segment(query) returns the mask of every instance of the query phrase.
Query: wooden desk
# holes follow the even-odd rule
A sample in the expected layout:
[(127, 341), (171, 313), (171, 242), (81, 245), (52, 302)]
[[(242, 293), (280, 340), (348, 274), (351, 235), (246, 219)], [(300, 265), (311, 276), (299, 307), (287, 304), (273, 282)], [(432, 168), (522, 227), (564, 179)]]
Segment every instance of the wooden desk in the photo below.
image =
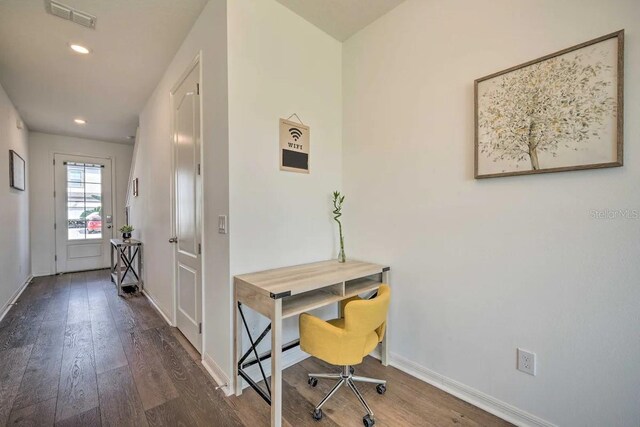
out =
[[(303, 312), (338, 302), (349, 297), (377, 289), (381, 283), (388, 283), (388, 275), (389, 267), (350, 259), (345, 263), (340, 263), (336, 260), (319, 262), (241, 275), (234, 277), (234, 321), (235, 328), (234, 377), (235, 394), (239, 396), (242, 392), (242, 381), (239, 376), (245, 379), (271, 407), (271, 426), (280, 427), (282, 419), (282, 352), (295, 347), (299, 344), (299, 340), (282, 345), (282, 319), (298, 315)], [(271, 323), (255, 340), (251, 334), (242, 310), (243, 305), (250, 308), (270, 319)], [(258, 363), (268, 390), (263, 390), (244, 372), (244, 368)], [(271, 352), (258, 354), (257, 346), (271, 330)], [(381, 346), (381, 362), (386, 366), (388, 362), (387, 336), (388, 328)], [(261, 362), (271, 357), (271, 382), (267, 382)], [(242, 353), (242, 328), (247, 332), (250, 342), (250, 349)], [(253, 359), (247, 359), (253, 354)]]
[(142, 242), (132, 239), (125, 240), (121, 239), (110, 239), (111, 249), (110, 253), (111, 259), (111, 279), (117, 287), (119, 297), (123, 295), (122, 287), (131, 286), (136, 287), (139, 293), (143, 288), (143, 262), (142, 253), (143, 247)]

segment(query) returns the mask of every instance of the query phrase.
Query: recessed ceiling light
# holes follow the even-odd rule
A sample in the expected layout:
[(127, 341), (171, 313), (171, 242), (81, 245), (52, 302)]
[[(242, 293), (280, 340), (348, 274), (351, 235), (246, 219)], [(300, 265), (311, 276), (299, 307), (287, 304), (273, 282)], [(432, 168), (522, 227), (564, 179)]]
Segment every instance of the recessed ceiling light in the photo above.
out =
[(78, 118), (76, 118), (75, 120), (74, 118), (74, 122), (78, 124), (82, 125), (86, 124), (86, 120)]
[(81, 45), (75, 44), (70, 44), (70, 48), (74, 51), (80, 54), (89, 54), (90, 52), (90, 50), (86, 47)]

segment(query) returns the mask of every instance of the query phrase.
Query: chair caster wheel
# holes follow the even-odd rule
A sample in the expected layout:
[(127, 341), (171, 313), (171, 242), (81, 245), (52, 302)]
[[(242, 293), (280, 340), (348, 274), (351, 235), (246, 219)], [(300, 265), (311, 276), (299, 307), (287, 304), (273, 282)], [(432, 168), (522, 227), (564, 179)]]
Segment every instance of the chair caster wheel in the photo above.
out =
[(349, 369), (351, 375), (353, 375), (355, 372), (355, 370), (353, 366), (352, 365)]
[(386, 385), (382, 384), (378, 384), (376, 387), (376, 389), (377, 393), (381, 395), (385, 394), (386, 390)]
[(369, 415), (367, 415), (363, 417), (363, 425), (366, 427), (370, 427), (374, 426), (375, 422), (375, 420)]
[(308, 384), (312, 387), (316, 387), (318, 383), (318, 379), (314, 377), (309, 377), (308, 382)]
[(314, 420), (318, 421), (322, 419), (323, 415), (323, 413), (321, 409), (314, 409), (314, 410), (312, 415)]

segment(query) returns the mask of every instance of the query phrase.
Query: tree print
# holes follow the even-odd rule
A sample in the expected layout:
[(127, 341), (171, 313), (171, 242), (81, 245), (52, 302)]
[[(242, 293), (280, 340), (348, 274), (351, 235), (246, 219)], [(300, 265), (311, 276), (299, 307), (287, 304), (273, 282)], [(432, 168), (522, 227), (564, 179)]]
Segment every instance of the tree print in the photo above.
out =
[(609, 89), (612, 84), (610, 72), (612, 67), (599, 61), (587, 61), (584, 53), (572, 57), (560, 56), (545, 60), (497, 77), (492, 88), (481, 96), (484, 106), (479, 113), (479, 150), (495, 162), (502, 160), (514, 161), (518, 168), (522, 162), (534, 170), (540, 170), (539, 153), (548, 153), (556, 158), (559, 145), (576, 151), (593, 137), (599, 138), (607, 119), (617, 107)]

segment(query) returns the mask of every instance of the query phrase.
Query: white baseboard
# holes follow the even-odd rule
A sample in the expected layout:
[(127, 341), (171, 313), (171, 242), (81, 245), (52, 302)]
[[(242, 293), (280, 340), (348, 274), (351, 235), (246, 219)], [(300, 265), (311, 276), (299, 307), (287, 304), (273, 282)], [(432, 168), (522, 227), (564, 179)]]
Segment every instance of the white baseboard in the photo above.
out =
[[(440, 374), (418, 364), (396, 353), (390, 353), (390, 365), (467, 402), (518, 426), (527, 427), (557, 427), (556, 425), (457, 381)], [(233, 383), (216, 362), (207, 354), (203, 352), (202, 363), (205, 369), (214, 380), (226, 396), (230, 396), (233, 392)], [(303, 352), (298, 346), (283, 353), (282, 358), (282, 366), (283, 370), (306, 359), (310, 356)], [(257, 364), (245, 369), (246, 373), (257, 382), (263, 380)], [(170, 326), (174, 326), (167, 316), (159, 307), (149, 293), (143, 290), (143, 293)], [(11, 303), (16, 300), (31, 280), (32, 275), (16, 294)], [(270, 378), (271, 364), (268, 362), (263, 365), (266, 377)], [(370, 355), (380, 360), (380, 352), (378, 347)], [(242, 388), (246, 389), (250, 385), (242, 379)], [(0, 319), (6, 314), (7, 308), (3, 313)]]
[(224, 392), (225, 396), (230, 396), (232, 393), (232, 387), (230, 379), (226, 375), (216, 362), (207, 354), (203, 352), (202, 363), (205, 369), (214, 380), (220, 389)]
[(144, 289), (143, 288), (142, 292), (149, 301), (151, 304), (167, 323), (170, 326), (175, 326), (171, 320), (170, 319), (159, 306), (151, 295)]
[(390, 354), (391, 361), (391, 365), (448, 393), (503, 419), (516, 425), (526, 427), (530, 426), (543, 427), (558, 427), (547, 421), (533, 415), (459, 382), (446, 377), (405, 358), (395, 353)]
[(0, 322), (2, 320), (13, 306), (22, 293), (33, 279), (34, 275), (29, 275), (23, 284), (19, 288), (12, 296), (4, 305), (0, 311)]
[[(390, 365), (399, 369), (442, 390), (513, 424), (524, 427), (557, 427), (556, 425), (459, 382), (437, 373), (395, 353), (390, 353)], [(222, 388), (227, 396), (231, 395), (233, 386), (228, 378), (219, 368), (211, 358), (205, 355), (202, 363), (218, 384), (225, 384)], [(283, 353), (282, 366), (283, 370), (306, 359), (310, 356), (297, 347)], [(246, 373), (257, 382), (262, 380), (258, 365), (254, 365), (246, 369)], [(271, 371), (271, 364), (266, 362), (263, 366), (266, 375), (269, 379)], [(369, 355), (380, 360), (380, 349), (377, 348)], [(249, 384), (242, 380), (242, 389), (248, 388)]]
[[(204, 368), (214, 380), (226, 396), (230, 396), (232, 392), (230, 384), (231, 382), (214, 360), (207, 354), (203, 354), (201, 362)], [(159, 306), (151, 295), (147, 291), (143, 289), (142, 292), (156, 310), (170, 327), (175, 327), (168, 317)]]
[(34, 278), (39, 277), (43, 277), (55, 275), (55, 273), (33, 273), (32, 276)]

